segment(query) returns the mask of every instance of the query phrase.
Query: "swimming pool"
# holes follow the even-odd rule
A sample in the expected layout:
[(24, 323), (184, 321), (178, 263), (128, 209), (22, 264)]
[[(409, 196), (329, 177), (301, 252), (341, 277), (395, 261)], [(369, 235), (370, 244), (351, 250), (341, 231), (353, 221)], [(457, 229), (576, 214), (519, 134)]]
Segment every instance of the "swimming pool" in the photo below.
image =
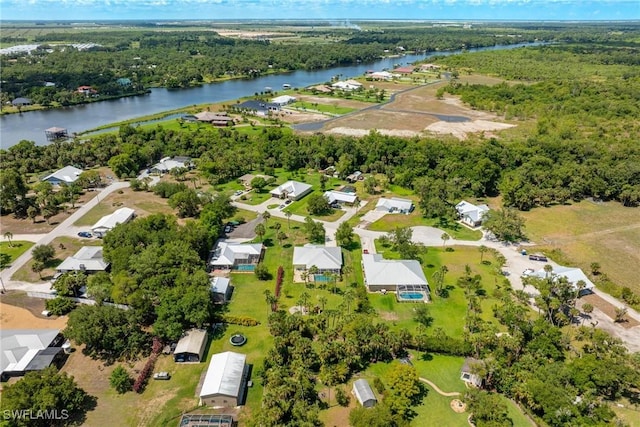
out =
[(239, 271), (254, 271), (255, 269), (255, 265), (238, 265), (236, 269)]
[(425, 298), (424, 294), (419, 292), (402, 292), (398, 294), (399, 299), (412, 300), (421, 300)]
[(332, 279), (330, 277), (320, 274), (316, 274), (318, 275), (314, 275), (314, 281), (317, 282), (328, 282)]

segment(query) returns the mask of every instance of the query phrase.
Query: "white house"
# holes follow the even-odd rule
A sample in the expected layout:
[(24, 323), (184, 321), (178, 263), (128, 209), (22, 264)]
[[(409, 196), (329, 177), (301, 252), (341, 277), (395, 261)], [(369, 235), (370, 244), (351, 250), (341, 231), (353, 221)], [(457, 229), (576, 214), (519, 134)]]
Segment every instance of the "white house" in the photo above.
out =
[(389, 199), (387, 198), (380, 198), (376, 205), (376, 210), (391, 213), (399, 213), (408, 214), (412, 212), (414, 208), (413, 202), (411, 200), (393, 197)]
[(326, 191), (323, 195), (327, 200), (330, 205), (336, 204), (340, 204), (340, 205), (344, 204), (352, 206), (358, 202), (358, 196), (354, 193), (349, 193), (333, 190), (329, 190), (331, 191)]
[(133, 209), (124, 207), (117, 210), (111, 214), (103, 217), (92, 227), (92, 233), (97, 237), (102, 238), (109, 231), (119, 224), (123, 224), (126, 223), (135, 217), (135, 212)]
[(107, 270), (110, 264), (103, 259), (103, 246), (85, 246), (80, 249), (72, 256), (67, 257), (57, 268), (57, 271), (61, 273), (80, 271), (88, 273), (93, 273)]
[(288, 95), (284, 95), (273, 98), (271, 102), (282, 106), (292, 103), (296, 101), (296, 98), (292, 96)]
[(263, 244), (246, 244), (221, 242), (211, 251), (209, 263), (212, 269), (216, 269), (229, 270), (233, 269), (251, 271), (260, 260), (264, 249)]
[(364, 86), (359, 82), (355, 80), (351, 79), (349, 80), (343, 81), (339, 81), (330, 85), (335, 89), (339, 89), (345, 91), (351, 91), (360, 89)]
[(585, 285), (581, 292), (591, 292), (595, 286), (582, 270), (577, 268), (561, 266), (557, 266), (549, 273), (545, 272), (544, 268), (529, 274), (533, 276), (544, 279), (548, 277), (548, 273), (555, 280), (560, 277), (564, 277), (573, 287), (574, 291), (578, 290), (577, 282), (583, 281)]
[[(342, 252), (340, 247), (330, 247), (319, 245), (308, 244), (300, 247), (294, 247), (293, 260), (294, 269), (299, 273), (303, 271), (307, 271), (314, 266), (318, 268), (318, 274), (340, 274), (342, 263)], [(315, 277), (310, 277), (311, 281), (315, 281)]]
[(422, 286), (426, 287), (428, 283), (421, 266), (419, 262), (414, 260), (387, 260), (383, 258), (381, 254), (363, 254), (362, 264), (365, 277), (365, 284), (370, 292), (383, 290), (390, 291), (396, 291), (399, 285), (407, 285)]
[(65, 167), (46, 176), (41, 180), (44, 181), (49, 182), (53, 185), (60, 185), (61, 183), (70, 184), (76, 181), (79, 177), (83, 170), (72, 166), (65, 166)]
[(462, 222), (472, 227), (476, 227), (481, 225), (484, 215), (490, 210), (488, 206), (484, 204), (477, 206), (468, 202), (463, 200), (459, 203), (455, 207), (459, 217)]
[(375, 72), (367, 75), (373, 79), (380, 80), (391, 80), (395, 75), (389, 72), (385, 71), (381, 71), (379, 72)]
[(200, 394), (200, 404), (213, 407), (235, 407), (242, 403), (246, 378), (246, 355), (228, 351), (223, 353), (213, 354), (203, 382)]
[(377, 403), (377, 399), (367, 380), (363, 379), (359, 379), (354, 382), (352, 392), (358, 401), (363, 407), (368, 408), (373, 407)]
[(189, 168), (191, 163), (191, 157), (177, 156), (175, 157), (167, 157), (163, 158), (149, 169), (149, 173), (163, 174), (169, 172), (173, 169), (178, 168)]
[(283, 184), (272, 190), (270, 194), (274, 197), (282, 199), (289, 199), (295, 201), (300, 199), (312, 191), (312, 186), (308, 184), (295, 181), (288, 181)]
[(61, 331), (54, 329), (24, 330), (12, 330), (11, 329), (0, 329), (0, 368), (0, 378), (4, 381), (10, 377), (23, 375), (27, 372), (32, 371), (41, 370), (56, 362), (62, 353), (61, 342), (63, 339), (59, 333)]

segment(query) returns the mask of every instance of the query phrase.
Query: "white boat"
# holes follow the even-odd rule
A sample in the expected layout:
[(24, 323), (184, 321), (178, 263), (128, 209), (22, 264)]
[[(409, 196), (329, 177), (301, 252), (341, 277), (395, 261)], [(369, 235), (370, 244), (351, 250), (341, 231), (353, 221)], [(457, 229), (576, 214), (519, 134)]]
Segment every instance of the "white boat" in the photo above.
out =
[(283, 89), (291, 89), (291, 85), (289, 84), (283, 84)]

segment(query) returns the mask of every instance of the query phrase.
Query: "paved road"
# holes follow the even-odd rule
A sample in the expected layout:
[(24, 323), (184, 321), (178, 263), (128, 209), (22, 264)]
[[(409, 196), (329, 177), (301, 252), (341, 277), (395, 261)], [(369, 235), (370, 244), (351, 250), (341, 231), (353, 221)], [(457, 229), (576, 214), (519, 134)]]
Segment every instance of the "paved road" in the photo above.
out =
[[(38, 240), (34, 240), (36, 245), (47, 244), (51, 242), (56, 238), (62, 236), (76, 235), (74, 231), (78, 228), (72, 225), (108, 195), (114, 191), (125, 188), (129, 186), (129, 182), (113, 182), (112, 184), (101, 190), (99, 194), (80, 207), (69, 217), (50, 232), (39, 237)], [(15, 281), (11, 281), (11, 276), (32, 258), (32, 247), (15, 260), (10, 267), (0, 272), (0, 277), (6, 289), (13, 289), (46, 291), (50, 290), (50, 283), (37, 284)]]

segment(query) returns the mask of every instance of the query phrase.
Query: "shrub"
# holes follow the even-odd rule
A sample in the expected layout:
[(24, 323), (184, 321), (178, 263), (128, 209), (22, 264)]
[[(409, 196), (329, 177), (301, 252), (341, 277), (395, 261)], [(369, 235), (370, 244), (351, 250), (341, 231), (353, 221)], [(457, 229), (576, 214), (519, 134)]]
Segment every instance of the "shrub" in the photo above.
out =
[(137, 393), (142, 393), (146, 385), (148, 379), (153, 369), (159, 353), (162, 348), (162, 344), (158, 338), (154, 336), (152, 347), (152, 353), (149, 358), (147, 362), (135, 381), (133, 385), (133, 390)]
[(386, 389), (383, 382), (382, 381), (379, 377), (376, 377), (373, 381), (373, 385), (376, 390), (379, 394), (384, 394), (384, 393)]
[(114, 370), (111, 375), (109, 380), (111, 387), (115, 389), (119, 394), (123, 394), (133, 389), (133, 380), (128, 373), (125, 368), (119, 365)]
[(349, 401), (350, 401), (349, 397), (344, 391), (341, 387), (338, 387), (335, 394), (336, 400), (340, 406), (346, 407), (349, 405)]
[(75, 302), (69, 298), (61, 296), (56, 297), (56, 298), (46, 301), (45, 304), (46, 309), (55, 315), (60, 316), (68, 313), (73, 310), (76, 306)]
[(260, 324), (260, 322), (253, 318), (245, 316), (232, 316), (228, 315), (223, 317), (224, 322), (229, 324), (233, 324), (245, 326), (256, 326)]
[(165, 182), (160, 182), (153, 186), (153, 193), (163, 198), (169, 198), (173, 195), (180, 192), (184, 191), (188, 189), (185, 183), (181, 183)]
[(268, 280), (271, 278), (271, 274), (269, 272), (267, 266), (262, 263), (258, 263), (255, 268), (254, 272), (256, 276), (259, 280), (264, 280), (262, 281)]
[(283, 280), (284, 274), (284, 270), (282, 266), (279, 266), (278, 269), (277, 274), (277, 278), (275, 292), (275, 297), (278, 298), (280, 297), (281, 288)]

